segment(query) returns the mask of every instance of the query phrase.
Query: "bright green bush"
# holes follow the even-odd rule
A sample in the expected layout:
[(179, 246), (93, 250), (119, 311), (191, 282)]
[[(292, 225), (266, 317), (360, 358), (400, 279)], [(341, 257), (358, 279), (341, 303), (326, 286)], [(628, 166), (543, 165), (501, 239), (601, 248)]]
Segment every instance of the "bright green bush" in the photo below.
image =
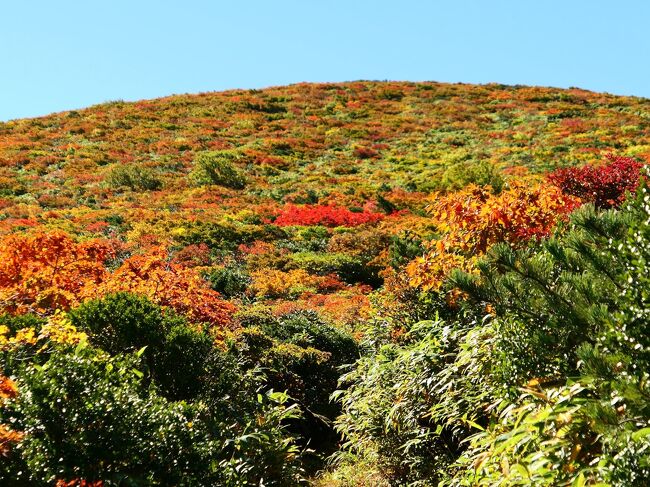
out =
[(499, 193), (504, 185), (504, 180), (494, 165), (486, 161), (474, 162), (465, 162), (457, 163), (448, 167), (442, 175), (441, 182), (441, 186), (445, 189), (453, 191), (461, 189), (470, 184), (475, 184), (479, 186), (491, 186), (495, 193)]

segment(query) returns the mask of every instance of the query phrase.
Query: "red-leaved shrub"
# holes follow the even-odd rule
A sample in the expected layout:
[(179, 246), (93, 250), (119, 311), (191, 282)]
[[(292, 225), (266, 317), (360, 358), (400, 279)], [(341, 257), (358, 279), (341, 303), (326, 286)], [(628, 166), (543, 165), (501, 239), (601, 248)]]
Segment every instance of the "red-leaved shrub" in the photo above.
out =
[(626, 191), (634, 191), (639, 183), (641, 169), (644, 164), (629, 157), (607, 155), (608, 163), (598, 166), (588, 166), (558, 169), (547, 176), (548, 180), (560, 189), (565, 194), (579, 197), (585, 202), (593, 202), (597, 208), (610, 208), (618, 205), (623, 201)]
[(321, 225), (330, 227), (343, 226), (350, 227), (368, 223), (376, 222), (383, 219), (384, 215), (366, 210), (362, 212), (354, 212), (344, 207), (329, 205), (307, 205), (303, 206), (287, 205), (279, 214), (273, 223), (279, 226), (290, 226), (297, 225), (302, 226)]

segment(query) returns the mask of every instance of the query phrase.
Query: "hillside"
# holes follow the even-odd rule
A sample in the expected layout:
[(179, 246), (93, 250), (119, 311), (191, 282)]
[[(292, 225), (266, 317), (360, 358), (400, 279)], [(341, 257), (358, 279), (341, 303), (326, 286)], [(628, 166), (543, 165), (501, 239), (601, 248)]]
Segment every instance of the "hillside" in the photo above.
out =
[[(37, 219), (42, 210), (77, 208), (86, 220), (102, 219), (91, 212), (143, 205), (150, 211), (178, 206), (174, 196), (184, 199), (178, 212), (189, 211), (189, 206), (206, 204), (206, 192), (188, 191), (186, 177), (197, 151), (233, 149), (239, 157), (237, 164), (251, 181), (235, 200), (232, 192), (211, 190), (209, 198), (226, 199), (230, 211), (253, 205), (335, 201), (362, 206), (380, 191), (426, 192), (462, 185), (466, 168), (488, 163), (506, 174), (537, 173), (561, 166), (593, 162), (606, 152), (633, 156), (647, 154), (650, 100), (611, 96), (574, 89), (569, 90), (491, 85), (480, 86), (431, 83), (396, 83), (358, 82), (340, 84), (303, 84), (270, 89), (178, 96), (134, 103), (113, 102), (77, 111), (0, 124), (0, 190), (5, 208), (11, 205), (12, 197), (20, 196), (21, 209), (11, 210), (1, 229), (5, 233), (18, 224), (11, 218)], [(131, 163), (152, 172), (162, 185), (162, 192), (141, 194), (118, 191), (105, 182), (113, 169)], [(68, 224), (77, 222), (82, 216), (64, 214)]]
[(650, 100), (567, 89), (518, 86), (393, 82), (349, 82), (184, 95), (131, 103), (118, 101), (44, 117), (0, 123), (0, 437), (0, 479), (20, 485), (237, 485), (361, 485), (587, 485), (633, 485), (647, 473), (646, 446), (648, 410), (645, 364), (647, 305), (644, 290), (647, 226), (642, 173), (650, 158)]

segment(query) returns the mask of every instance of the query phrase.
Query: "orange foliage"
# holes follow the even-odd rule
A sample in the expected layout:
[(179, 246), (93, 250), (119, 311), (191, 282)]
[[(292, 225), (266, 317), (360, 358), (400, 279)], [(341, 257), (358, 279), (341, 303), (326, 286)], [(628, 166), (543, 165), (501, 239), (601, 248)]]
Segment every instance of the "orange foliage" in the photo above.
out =
[(186, 267), (183, 263), (170, 261), (166, 249), (159, 247), (147, 253), (130, 257), (114, 272), (106, 276), (102, 282), (97, 284), (89, 283), (82, 293), (85, 298), (97, 298), (112, 292), (125, 291), (147, 296), (153, 301), (163, 306), (168, 306), (185, 315), (193, 322), (204, 322), (219, 327), (229, 327), (232, 323), (232, 316), (236, 309), (234, 305), (221, 299), (219, 294), (209, 288), (207, 283), (195, 269)]
[(106, 242), (99, 241), (77, 242), (62, 232), (45, 233), (40, 232), (32, 236), (14, 235), (3, 237), (0, 243), (0, 310), (16, 314), (31, 312), (41, 313), (58, 308), (68, 308), (77, 304), (80, 291), (84, 286), (97, 284), (106, 276), (104, 261), (112, 254), (112, 247)]
[[(111, 292), (126, 291), (147, 296), (159, 304), (173, 308), (195, 322), (205, 322), (222, 327), (229, 326), (235, 306), (220, 299), (219, 294), (209, 288), (196, 269), (188, 267), (184, 261), (169, 262), (167, 250), (160, 247), (142, 255), (137, 255), (127, 259), (114, 273), (109, 273), (104, 264), (107, 258), (115, 252), (110, 242), (97, 240), (78, 242), (62, 232), (40, 233), (31, 236), (15, 235), (4, 237), (0, 243), (0, 310), (17, 314), (32, 312), (48, 315), (58, 309), (68, 309), (77, 305), (86, 299), (98, 298)], [(20, 339), (26, 342), (29, 337), (25, 336)]]
[(279, 316), (300, 310), (312, 310), (317, 312), (329, 321), (339, 326), (348, 326), (352, 327), (360, 322), (369, 318), (371, 310), (370, 301), (367, 295), (362, 293), (369, 290), (359, 287), (358, 293), (352, 292), (347, 292), (344, 294), (334, 294), (326, 295), (305, 293), (300, 300), (279, 302), (274, 306), (273, 311), (275, 315)]
[[(13, 446), (21, 441), (24, 436), (23, 433), (11, 430), (7, 425), (0, 424), (0, 455), (5, 457), (9, 455)], [(0, 376), (0, 403), (7, 399), (15, 398), (18, 394), (17, 388), (14, 382), (10, 379), (4, 376)]]
[(563, 194), (558, 188), (550, 185), (530, 187), (521, 182), (495, 196), (482, 187), (471, 186), (459, 192), (440, 197), (429, 210), (435, 224), (442, 235), (438, 240), (430, 242), (427, 254), (411, 262), (406, 269), (412, 286), (428, 290), (438, 288), (451, 270), (455, 268), (471, 271), (477, 258), (484, 254), (488, 248), (498, 242), (507, 242), (514, 245), (535, 238), (547, 236), (558, 221), (579, 206), (580, 199)]
[(9, 399), (13, 398), (17, 396), (18, 392), (15, 382), (9, 378), (4, 376), (0, 376), (0, 401), (5, 399)]
[(0, 455), (5, 457), (9, 455), (13, 446), (20, 442), (24, 438), (24, 433), (19, 432), (11, 430), (5, 424), (0, 424)]

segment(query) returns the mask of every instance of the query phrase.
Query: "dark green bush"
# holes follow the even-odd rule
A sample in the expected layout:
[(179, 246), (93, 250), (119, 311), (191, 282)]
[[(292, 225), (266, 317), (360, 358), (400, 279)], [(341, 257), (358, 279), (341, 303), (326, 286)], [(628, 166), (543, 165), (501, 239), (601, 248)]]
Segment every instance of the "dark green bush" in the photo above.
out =
[(212, 289), (220, 293), (225, 297), (229, 298), (242, 295), (247, 289), (250, 283), (250, 276), (240, 267), (231, 265), (215, 269), (210, 272), (207, 277)]
[(113, 355), (135, 351), (145, 347), (144, 359), (153, 379), (168, 398), (175, 399), (195, 397), (200, 388), (200, 379), (203, 373), (203, 364), (212, 346), (212, 339), (204, 332), (191, 328), (183, 318), (168, 310), (164, 310), (146, 298), (128, 293), (122, 292), (108, 295), (101, 299), (88, 301), (68, 313), (73, 325), (89, 334), (91, 343)]
[(395, 269), (401, 268), (417, 257), (424, 255), (424, 248), (422, 240), (416, 235), (405, 233), (406, 234), (392, 236), (389, 251), (390, 264)]
[(309, 410), (330, 416), (338, 410), (329, 400), (329, 395), (335, 390), (341, 365), (352, 363), (358, 357), (358, 346), (350, 335), (325, 323), (316, 313), (308, 311), (299, 311), (277, 318), (259, 308), (251, 313), (243, 312), (238, 313), (238, 321), (249, 328), (239, 336), (236, 348), (255, 365), (260, 365), (269, 371), (270, 386), (279, 390), (287, 389), (291, 396), (300, 400)]
[(337, 274), (340, 279), (347, 283), (353, 284), (358, 283), (368, 284), (374, 287), (379, 287), (383, 282), (378, 274), (381, 269), (375, 266), (370, 265), (358, 256), (353, 256), (343, 253), (297, 252), (289, 256), (290, 261), (285, 267), (288, 269), (303, 269), (312, 274), (322, 275)]
[(297, 311), (279, 317), (279, 326), (261, 328), (270, 336), (285, 343), (290, 343), (304, 347), (312, 347), (331, 354), (331, 359), (336, 365), (351, 364), (358, 356), (358, 347), (354, 339), (347, 333), (328, 324), (314, 311)]
[(21, 315), (9, 315), (11, 314), (0, 314), (0, 325), (7, 326), (11, 333), (15, 333), (19, 329), (32, 327), (38, 330), (47, 321), (42, 317), (32, 313)]
[(354, 339), (348, 334), (327, 324), (314, 312), (303, 311), (291, 313), (277, 318), (263, 308), (257, 307), (247, 311), (242, 311), (237, 316), (240, 323), (247, 327), (237, 338), (232, 351), (248, 363), (248, 368), (261, 367), (265, 372), (267, 382), (266, 387), (287, 391), (290, 396), (300, 404), (305, 413), (301, 420), (292, 422), (292, 430), (310, 441), (310, 446), (320, 453), (331, 453), (338, 439), (330, 423), (340, 411), (340, 407), (330, 400), (330, 394), (335, 391), (342, 366), (353, 362), (358, 356), (358, 348)]

